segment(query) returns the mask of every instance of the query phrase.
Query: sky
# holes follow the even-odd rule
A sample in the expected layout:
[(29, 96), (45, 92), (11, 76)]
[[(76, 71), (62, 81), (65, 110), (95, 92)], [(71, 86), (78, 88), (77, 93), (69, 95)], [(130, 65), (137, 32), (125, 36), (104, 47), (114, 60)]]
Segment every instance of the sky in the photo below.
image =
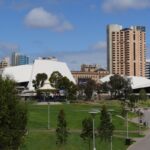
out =
[(132, 25), (139, 25), (146, 26), (147, 58), (150, 58), (150, 0), (0, 0), (0, 58), (11, 55), (12, 51), (16, 51), (29, 56), (31, 61), (38, 57), (49, 56), (54, 56), (58, 58), (58, 60), (66, 62), (71, 70), (79, 70), (81, 64), (99, 64), (101, 67), (106, 68), (106, 56), (107, 52), (106, 39), (106, 26), (109, 24), (119, 24), (125, 27), (129, 27)]

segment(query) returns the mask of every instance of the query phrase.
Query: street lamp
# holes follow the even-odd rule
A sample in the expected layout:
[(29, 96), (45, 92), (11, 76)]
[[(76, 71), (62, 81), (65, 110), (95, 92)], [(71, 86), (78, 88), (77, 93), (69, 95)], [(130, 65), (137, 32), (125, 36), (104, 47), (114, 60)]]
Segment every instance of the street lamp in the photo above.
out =
[(100, 110), (94, 109), (93, 109), (90, 111), (88, 112), (92, 115), (93, 121), (93, 150), (96, 150), (95, 141), (95, 128), (94, 130), (95, 122), (95, 117), (97, 113), (100, 113)]
[(48, 100), (48, 129), (50, 129), (50, 102)]
[(142, 118), (143, 114), (139, 108), (137, 112), (138, 112), (138, 117), (139, 129), (139, 136), (141, 133), (141, 128)]
[(126, 107), (125, 109), (126, 111), (126, 145), (130, 145), (129, 131), (128, 126), (128, 114), (129, 108)]

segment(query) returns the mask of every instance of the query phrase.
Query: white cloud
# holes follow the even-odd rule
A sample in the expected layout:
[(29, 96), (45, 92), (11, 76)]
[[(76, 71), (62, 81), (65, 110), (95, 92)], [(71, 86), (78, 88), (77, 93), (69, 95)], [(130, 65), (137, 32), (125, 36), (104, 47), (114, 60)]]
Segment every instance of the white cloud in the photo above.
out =
[(56, 15), (52, 13), (45, 10), (44, 8), (40, 7), (39, 8), (35, 8), (30, 11), (26, 16), (25, 18), (25, 22), (28, 27), (37, 28), (49, 28), (55, 31), (61, 32), (69, 30), (73, 30), (74, 27), (73, 26), (70, 22), (63, 19), (62, 19)]
[(150, 1), (148, 0), (104, 0), (104, 2), (102, 6), (102, 7), (104, 10), (105, 11), (109, 12), (119, 10), (134, 9), (142, 9), (149, 8), (150, 6)]

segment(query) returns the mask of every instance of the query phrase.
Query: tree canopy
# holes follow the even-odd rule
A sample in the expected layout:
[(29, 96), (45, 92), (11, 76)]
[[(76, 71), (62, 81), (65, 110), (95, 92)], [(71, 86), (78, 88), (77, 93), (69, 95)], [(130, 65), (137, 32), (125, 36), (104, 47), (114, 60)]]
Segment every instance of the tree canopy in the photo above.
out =
[(143, 89), (141, 89), (139, 93), (139, 99), (143, 101), (146, 100), (147, 100), (147, 95), (145, 90)]
[(48, 76), (47, 78), (47, 74), (43, 73), (39, 73), (36, 75), (36, 79), (32, 81), (33, 85), (33, 87), (36, 89), (40, 89), (38, 88), (43, 87), (45, 80), (47, 80)]
[(56, 71), (54, 71), (51, 75), (49, 79), (51, 86), (57, 89), (59, 88), (59, 84), (63, 76), (62, 76), (60, 72)]
[(103, 83), (103, 87), (105, 91), (109, 91), (111, 92), (111, 96), (114, 98), (120, 98), (122, 97), (127, 98), (129, 94), (130, 94), (132, 89), (131, 88), (131, 84), (129, 79), (125, 79), (125, 78), (119, 75), (116, 74), (110, 77), (110, 81), (106, 83)]
[(51, 86), (59, 90), (63, 90), (67, 98), (67, 99), (71, 99), (71, 100), (75, 99), (76, 96), (77, 86), (65, 76), (63, 76), (57, 71), (56, 71), (52, 73), (49, 79)]
[(0, 77), (0, 149), (3, 150), (17, 150), (21, 144), (24, 136), (27, 130), (26, 125), (27, 127), (27, 110), (26, 105), (22, 102), (20, 100), (18, 96), (17, 95), (16, 86), (15, 82), (7, 78), (8, 79), (2, 79), (4, 78)]
[(95, 81), (91, 79), (87, 81), (89, 82), (86, 83), (85, 89), (84, 93), (85, 91), (86, 97), (87, 99), (91, 100), (93, 92), (94, 92), (95, 89), (96, 91), (97, 86)]

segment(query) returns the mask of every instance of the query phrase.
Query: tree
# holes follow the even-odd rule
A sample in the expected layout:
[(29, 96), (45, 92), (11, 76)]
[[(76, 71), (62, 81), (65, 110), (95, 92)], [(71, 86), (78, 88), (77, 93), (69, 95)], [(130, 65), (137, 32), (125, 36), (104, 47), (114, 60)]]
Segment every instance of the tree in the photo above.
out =
[(106, 92), (110, 91), (110, 86), (108, 82), (103, 82), (105, 83), (101, 84), (101, 88), (100, 86), (101, 91)]
[(72, 82), (70, 82), (70, 85), (68, 91), (68, 99), (73, 100), (77, 99), (76, 98), (77, 90), (77, 86)]
[(32, 81), (33, 85), (33, 87), (36, 89), (40, 89), (38, 88), (43, 87), (45, 80), (47, 80), (48, 76), (47, 78), (47, 74), (43, 73), (39, 73), (36, 75), (36, 79)]
[(54, 71), (51, 75), (49, 79), (51, 86), (57, 89), (58, 87), (59, 89), (59, 83), (61, 80), (63, 76), (61, 75), (62, 74), (57, 71)]
[(25, 103), (21, 102), (18, 96), (17, 95), (16, 87), (16, 83), (8, 78), (4, 79), (1, 76), (0, 79), (0, 149), (3, 150), (16, 150), (19, 148), (23, 141), (23, 138), (25, 134), (27, 131), (27, 109)]
[(146, 100), (147, 100), (147, 95), (145, 90), (143, 89), (141, 89), (139, 93), (139, 99), (143, 101)]
[(128, 98), (129, 98), (129, 106), (131, 109), (131, 110), (136, 107), (137, 97), (135, 94), (130, 94)]
[(67, 122), (66, 122), (64, 110), (60, 110), (59, 114), (58, 115), (57, 125), (56, 132), (56, 138), (57, 136), (56, 144), (58, 144), (62, 145), (66, 144), (69, 133), (67, 127)]
[(75, 99), (76, 96), (77, 86), (65, 76), (64, 77), (57, 71), (55, 72), (53, 72), (49, 79), (51, 86), (57, 89), (62, 90), (64, 91), (66, 98), (71, 100)]
[(115, 97), (114, 98), (120, 97), (119, 98), (123, 96), (126, 98), (131, 92), (131, 87), (130, 80), (126, 79), (125, 80), (122, 76), (115, 74), (115, 75), (110, 77), (109, 85), (111, 94), (113, 94), (111, 95)]
[(86, 98), (91, 100), (93, 92), (94, 92), (95, 89), (96, 91), (97, 86), (95, 81), (90, 79), (90, 81), (89, 79), (85, 87), (85, 91), (84, 91), (86, 95)]
[(100, 123), (98, 129), (98, 133), (101, 140), (107, 141), (111, 139), (111, 136), (113, 136), (113, 133), (114, 127), (111, 121), (110, 115), (107, 110), (106, 106), (104, 105), (102, 108), (100, 118)]
[(125, 118), (127, 114), (126, 105), (125, 101), (122, 101), (121, 104), (121, 116)]
[(77, 88), (78, 94), (78, 99), (86, 100), (85, 99), (85, 91), (84, 93), (85, 89), (85, 84), (78, 84)]
[(80, 136), (84, 141), (88, 143), (89, 147), (89, 150), (91, 149), (91, 141), (93, 137), (93, 126), (91, 117), (87, 118), (85, 118), (82, 122), (82, 131), (80, 135)]

